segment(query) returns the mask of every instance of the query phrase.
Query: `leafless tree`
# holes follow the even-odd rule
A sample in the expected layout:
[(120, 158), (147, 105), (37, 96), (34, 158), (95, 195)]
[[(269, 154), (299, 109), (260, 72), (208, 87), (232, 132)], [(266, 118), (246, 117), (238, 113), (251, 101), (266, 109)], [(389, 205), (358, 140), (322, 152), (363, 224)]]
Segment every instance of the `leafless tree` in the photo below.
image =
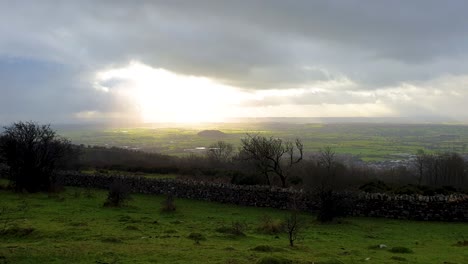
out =
[(329, 146), (327, 146), (320, 150), (320, 152), (319, 161), (321, 165), (322, 166), (327, 169), (327, 172), (331, 173), (336, 161), (336, 154), (334, 150)]
[(331, 222), (335, 217), (344, 216), (348, 213), (351, 205), (352, 197), (351, 193), (345, 191), (347, 187), (348, 179), (346, 179), (346, 167), (338, 161), (334, 150), (330, 147), (324, 147), (318, 155), (316, 164), (310, 164), (311, 168), (309, 170), (310, 175), (306, 180), (305, 189), (310, 192), (314, 199), (317, 199), (319, 203), (319, 209), (317, 219), (322, 222)]
[(321, 189), (320, 191), (331, 188), (332, 183), (336, 181), (335, 180), (337, 167), (336, 153), (329, 145), (320, 150), (318, 161), (319, 168), (326, 171), (321, 173), (319, 174), (320, 179), (318, 187)]
[(418, 150), (418, 151), (414, 160), (414, 165), (416, 168), (418, 175), (418, 185), (421, 185), (424, 175), (424, 167), (426, 160), (427, 157), (423, 150)]
[(218, 164), (221, 163), (227, 163), (231, 161), (233, 156), (234, 149), (233, 145), (224, 141), (219, 141), (215, 143), (210, 145), (207, 154), (208, 159), (213, 162)]
[(5, 163), (8, 167), (10, 180), (14, 183), (15, 188), (19, 191), (25, 189), (31, 192), (43, 190), (48, 190), (54, 182), (53, 173), (64, 159), (69, 155), (74, 153), (71, 143), (67, 140), (56, 135), (55, 131), (51, 129), (49, 125), (39, 125), (33, 122), (19, 122), (5, 128), (5, 130), (0, 137), (0, 156), (2, 156)]
[(297, 138), (294, 143), (277, 138), (272, 137), (268, 138), (263, 136), (255, 135), (250, 135), (248, 134), (246, 138), (241, 139), (241, 149), (240, 157), (249, 160), (253, 160), (259, 172), (265, 176), (267, 183), (271, 186), (270, 174), (278, 176), (281, 181), (282, 187), (287, 187), (288, 170), (293, 166), (301, 161), (303, 157), (303, 143)]
[(289, 211), (285, 218), (284, 223), (284, 229), (288, 235), (289, 243), (290, 247), (294, 247), (294, 242), (297, 240), (298, 236), (303, 229), (304, 227), (304, 222), (300, 219), (299, 212), (296, 201), (296, 197), (292, 197), (292, 201), (289, 204)]
[(286, 216), (284, 224), (285, 225), (285, 229), (288, 235), (289, 241), (289, 245), (294, 248), (294, 243), (297, 238), (299, 233), (301, 229), (301, 224), (299, 219), (297, 210), (291, 210), (287, 216)]
[(421, 185), (423, 183), (433, 186), (460, 186), (467, 182), (466, 175), (465, 169), (466, 165), (462, 157), (456, 153), (441, 153), (439, 154), (418, 154), (416, 157), (415, 162), (419, 175), (418, 181)]

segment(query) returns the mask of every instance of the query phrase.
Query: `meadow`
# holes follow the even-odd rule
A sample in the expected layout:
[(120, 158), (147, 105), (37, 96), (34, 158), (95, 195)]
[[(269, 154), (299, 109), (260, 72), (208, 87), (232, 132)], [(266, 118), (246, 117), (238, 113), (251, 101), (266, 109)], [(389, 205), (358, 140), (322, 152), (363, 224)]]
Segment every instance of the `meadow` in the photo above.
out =
[[(6, 190), (0, 190), (0, 229), (0, 263), (323, 263), (460, 263), (468, 263), (467, 237), (468, 225), (463, 223), (417, 222), (396, 220), (350, 217), (328, 224), (319, 224), (313, 215), (306, 213), (299, 215), (304, 226), (294, 247), (290, 247), (286, 233), (274, 233), (272, 229), (265, 229), (265, 219), (271, 219), (271, 223), (280, 223), (289, 212), (265, 208), (256, 208), (181, 199), (175, 199), (176, 212), (162, 212), (160, 207), (166, 197), (135, 194), (126, 206), (117, 208), (103, 207), (107, 192), (103, 190), (93, 190), (67, 187), (66, 191), (56, 194), (19, 194)], [(242, 227), (237, 235), (226, 231), (240, 223)]]
[[(405, 158), (421, 149), (427, 152), (441, 152), (450, 151), (466, 153), (468, 144), (468, 126), (464, 125), (424, 124), (359, 124), (347, 123), (327, 124), (249, 123), (214, 123), (216, 124), (150, 126), (140, 127), (94, 127), (82, 128), (78, 127), (58, 129), (58, 133), (70, 139), (76, 144), (120, 147), (174, 155), (185, 155), (191, 152), (196, 152), (196, 147), (207, 147), (218, 140), (223, 140), (239, 147), (241, 137), (245, 137), (247, 133), (278, 137), (288, 139), (300, 138), (304, 142), (305, 151), (309, 153), (316, 152), (325, 146), (331, 146), (337, 153), (350, 154), (365, 161), (375, 161)], [(226, 134), (222, 137), (206, 137), (198, 135), (199, 132), (208, 129), (220, 130)]]

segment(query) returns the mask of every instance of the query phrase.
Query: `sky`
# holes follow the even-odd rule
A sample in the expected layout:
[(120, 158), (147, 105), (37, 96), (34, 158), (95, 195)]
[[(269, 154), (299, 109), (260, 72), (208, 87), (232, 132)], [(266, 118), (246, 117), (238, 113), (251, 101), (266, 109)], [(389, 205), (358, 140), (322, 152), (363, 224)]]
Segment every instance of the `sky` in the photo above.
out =
[(220, 0), (122, 1), (42, 1), (0, 0), (0, 123), (28, 120), (53, 123), (126, 122), (217, 122), (239, 117), (434, 117), (461, 122), (468, 121), (468, 29), (468, 1), (407, 0), (330, 0), (324, 1), (302, 0), (256, 0), (224, 1)]

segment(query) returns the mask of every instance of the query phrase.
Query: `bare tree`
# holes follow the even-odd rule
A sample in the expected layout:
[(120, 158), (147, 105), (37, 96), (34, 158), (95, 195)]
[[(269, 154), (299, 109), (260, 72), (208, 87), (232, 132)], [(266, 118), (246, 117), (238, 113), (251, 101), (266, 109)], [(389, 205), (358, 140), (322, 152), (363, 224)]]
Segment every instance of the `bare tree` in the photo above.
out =
[(418, 150), (416, 156), (414, 160), (414, 165), (416, 168), (418, 175), (418, 185), (421, 185), (424, 175), (424, 167), (426, 160), (426, 155), (422, 149)]
[(298, 236), (303, 229), (304, 223), (300, 218), (299, 215), (299, 210), (297, 206), (296, 199), (298, 197), (292, 197), (292, 200), (289, 205), (289, 211), (285, 218), (284, 223), (284, 229), (288, 235), (289, 243), (290, 247), (294, 247), (294, 242), (297, 240)]
[(319, 159), (319, 166), (326, 169), (326, 175), (324, 175), (325, 178), (329, 180), (333, 180), (332, 178), (335, 176), (336, 172), (336, 154), (334, 150), (329, 146), (327, 146), (322, 149), (321, 148)]
[(207, 154), (208, 159), (213, 162), (218, 163), (227, 163), (231, 161), (233, 156), (234, 149), (233, 145), (224, 141), (219, 141), (215, 143), (210, 145)]
[(286, 216), (284, 224), (285, 225), (285, 229), (288, 235), (289, 243), (290, 247), (294, 247), (294, 243), (297, 238), (301, 228), (300, 220), (298, 218), (298, 214), (297, 210), (291, 210), (287, 216)]
[(19, 122), (5, 128), (5, 130), (0, 137), (0, 154), (8, 167), (9, 176), (17, 191), (24, 189), (31, 192), (48, 190), (54, 182), (53, 175), (54, 172), (63, 160), (74, 152), (71, 144), (68, 140), (58, 137), (55, 132), (49, 125), (39, 125), (33, 122)]
[(442, 186), (446, 185), (459, 186), (463, 185), (466, 181), (465, 162), (462, 156), (456, 153), (425, 154), (418, 154), (415, 160), (415, 164), (418, 170), (419, 175), (418, 182), (420, 184), (424, 183), (432, 186)]
[(295, 164), (299, 163), (303, 157), (303, 143), (298, 138), (294, 143), (277, 138), (272, 138), (274, 137), (267, 138), (263, 136), (255, 135), (254, 136), (247, 134), (246, 138), (241, 139), (241, 151), (240, 156), (245, 159), (254, 161), (259, 172), (265, 176), (267, 183), (271, 186), (270, 174), (278, 176), (281, 181), (282, 187), (287, 187), (288, 170)]
[(351, 194), (344, 191), (348, 181), (345, 177), (346, 167), (337, 161), (336, 153), (332, 148), (328, 146), (320, 150), (316, 165), (311, 164), (310, 175), (306, 180), (307, 180), (305, 188), (312, 194), (314, 198), (318, 200), (319, 209), (317, 219), (321, 222), (331, 222), (335, 217), (345, 216), (348, 212), (351, 206), (352, 198)]

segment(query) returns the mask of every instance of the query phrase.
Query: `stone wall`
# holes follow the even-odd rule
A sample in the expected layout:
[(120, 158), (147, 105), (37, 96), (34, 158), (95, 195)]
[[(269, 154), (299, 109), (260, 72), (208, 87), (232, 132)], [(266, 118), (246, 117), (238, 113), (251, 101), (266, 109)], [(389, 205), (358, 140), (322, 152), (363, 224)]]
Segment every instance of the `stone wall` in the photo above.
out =
[[(242, 186), (227, 184), (219, 184), (204, 182), (184, 181), (169, 179), (154, 179), (132, 176), (83, 175), (74, 172), (60, 173), (58, 178), (64, 185), (91, 188), (108, 188), (113, 181), (118, 180), (131, 187), (132, 192), (151, 194), (171, 194), (177, 197), (249, 206), (278, 208), (285, 210), (293, 199), (296, 203), (300, 210), (314, 211), (318, 209), (317, 202), (304, 192), (300, 190), (286, 189), (263, 186)], [(356, 216), (363, 216), (432, 221), (453, 221), (468, 222), (468, 195), (458, 194), (446, 196), (397, 195), (361, 193), (356, 194), (352, 214)]]
[(381, 217), (401, 219), (406, 219), (430, 221), (453, 221), (468, 222), (468, 195), (459, 194), (447, 195), (426, 196), (418, 195), (399, 195), (377, 194), (366, 194), (359, 194), (359, 198), (353, 209), (353, 214), (359, 216)]
[(288, 203), (292, 198), (296, 198), (300, 208), (304, 210), (313, 206), (305, 204), (305, 194), (301, 191), (263, 186), (246, 186), (227, 184), (220, 184), (204, 182), (168, 179), (153, 179), (133, 176), (89, 175), (84, 175), (71, 172), (59, 174), (58, 178), (62, 185), (90, 188), (108, 188), (112, 182), (118, 180), (130, 187), (133, 192), (148, 194), (171, 194), (177, 197), (241, 205), (261, 207), (269, 207), (281, 209), (288, 209)]

